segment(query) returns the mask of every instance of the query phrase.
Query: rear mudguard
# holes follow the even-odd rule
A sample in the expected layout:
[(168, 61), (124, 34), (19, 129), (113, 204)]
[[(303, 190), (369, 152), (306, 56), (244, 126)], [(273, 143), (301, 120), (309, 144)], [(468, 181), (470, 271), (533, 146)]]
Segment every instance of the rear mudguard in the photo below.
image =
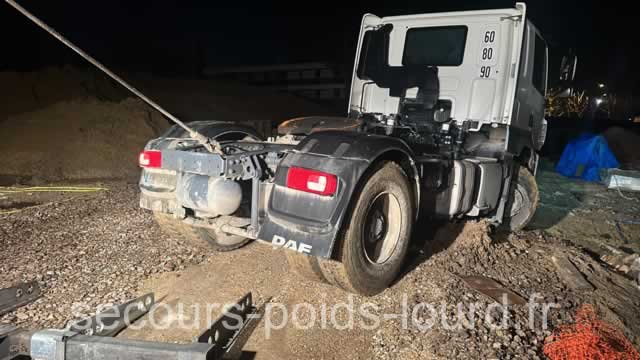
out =
[[(230, 122), (218, 121), (195, 121), (187, 123), (190, 127), (209, 138), (215, 139), (238, 140), (247, 137), (251, 137), (259, 141), (262, 137), (256, 130), (249, 126)], [(159, 137), (148, 142), (145, 148), (147, 150), (162, 150), (175, 148), (181, 139), (185, 139), (189, 138), (189, 134), (183, 129), (177, 125), (173, 125)]]
[[(412, 151), (403, 141), (396, 138), (346, 131), (325, 131), (312, 134), (299, 143), (294, 153), (290, 153), (281, 161), (276, 172), (273, 185), (264, 206), (264, 219), (257, 238), (306, 254), (330, 259), (336, 240), (349, 207), (366, 172), (377, 160), (391, 156), (396, 159), (400, 157), (412, 168), (409, 177), (416, 179), (416, 204), (418, 195), (417, 186), (417, 178)], [(288, 169), (293, 166), (322, 171), (336, 175), (338, 179), (338, 187), (335, 195), (328, 197), (286, 188), (286, 180)]]

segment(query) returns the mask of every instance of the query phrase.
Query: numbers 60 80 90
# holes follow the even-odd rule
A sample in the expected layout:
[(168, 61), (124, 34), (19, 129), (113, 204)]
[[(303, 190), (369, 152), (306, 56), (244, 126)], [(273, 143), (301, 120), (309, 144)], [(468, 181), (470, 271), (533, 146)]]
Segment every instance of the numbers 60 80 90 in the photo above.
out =
[(491, 74), (492, 68), (491, 70), (491, 66), (482, 66), (480, 70), (480, 77), (483, 78), (489, 78)]
[(493, 43), (495, 40), (496, 32), (494, 31), (487, 31), (485, 32), (484, 41), (486, 43)]

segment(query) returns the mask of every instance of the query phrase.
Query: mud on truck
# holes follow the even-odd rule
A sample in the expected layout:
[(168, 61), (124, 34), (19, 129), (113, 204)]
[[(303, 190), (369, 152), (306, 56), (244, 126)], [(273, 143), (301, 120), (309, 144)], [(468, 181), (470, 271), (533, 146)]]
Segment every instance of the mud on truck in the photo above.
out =
[(175, 126), (159, 138), (151, 140), (140, 155), (141, 174), (141, 207), (152, 211), (163, 229), (176, 236), (207, 244), (221, 251), (233, 250), (256, 238), (284, 248), (290, 269), (306, 277), (333, 284), (351, 292), (370, 295), (381, 292), (398, 276), (408, 251), (415, 224), (424, 219), (488, 218), (493, 224), (512, 230), (522, 229), (531, 219), (538, 203), (538, 191), (534, 175), (545, 136), (544, 99), (547, 85), (548, 51), (543, 37), (526, 16), (526, 4), (516, 3), (516, 8), (386, 17), (365, 14), (362, 20), (346, 117), (311, 116), (285, 121), (278, 126), (278, 135), (266, 140), (250, 127), (224, 122), (206, 121), (189, 123), (190, 128)]

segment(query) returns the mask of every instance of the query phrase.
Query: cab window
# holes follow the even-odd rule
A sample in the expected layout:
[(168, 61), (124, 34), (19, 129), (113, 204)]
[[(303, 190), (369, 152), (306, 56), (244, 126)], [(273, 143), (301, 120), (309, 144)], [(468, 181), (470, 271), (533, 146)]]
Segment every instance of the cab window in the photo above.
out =
[(437, 66), (457, 66), (462, 65), (468, 29), (466, 26), (446, 26), (444, 27), (430, 27), (409, 29), (406, 34), (405, 46), (403, 56), (402, 64), (406, 66), (416, 65)]
[(534, 59), (532, 77), (532, 81), (535, 88), (544, 96), (546, 92), (547, 68), (546, 70), (547, 62), (547, 50), (546, 52), (547, 47), (545, 42), (540, 36), (536, 34), (535, 38)]

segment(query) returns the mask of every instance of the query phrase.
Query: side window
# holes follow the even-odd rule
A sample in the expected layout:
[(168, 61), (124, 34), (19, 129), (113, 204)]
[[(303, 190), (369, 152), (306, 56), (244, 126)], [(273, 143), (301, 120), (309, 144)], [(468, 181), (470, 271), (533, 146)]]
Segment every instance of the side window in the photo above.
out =
[(406, 34), (405, 46), (403, 56), (402, 64), (408, 66), (415, 65), (438, 66), (457, 66), (462, 65), (468, 29), (466, 26), (447, 26), (445, 27), (435, 27), (417, 28), (409, 29)]
[(366, 73), (368, 69), (376, 65), (371, 62), (372, 57), (368, 56), (370, 49), (372, 41), (372, 31), (367, 31), (364, 35), (362, 45), (360, 57), (357, 70), (357, 76), (361, 79), (369, 80), (369, 79)]
[(532, 81), (535, 88), (543, 95), (545, 95), (546, 87), (547, 70), (546, 67), (546, 49), (547, 47), (545, 42), (540, 36), (536, 34), (535, 41), (534, 55), (533, 64)]

